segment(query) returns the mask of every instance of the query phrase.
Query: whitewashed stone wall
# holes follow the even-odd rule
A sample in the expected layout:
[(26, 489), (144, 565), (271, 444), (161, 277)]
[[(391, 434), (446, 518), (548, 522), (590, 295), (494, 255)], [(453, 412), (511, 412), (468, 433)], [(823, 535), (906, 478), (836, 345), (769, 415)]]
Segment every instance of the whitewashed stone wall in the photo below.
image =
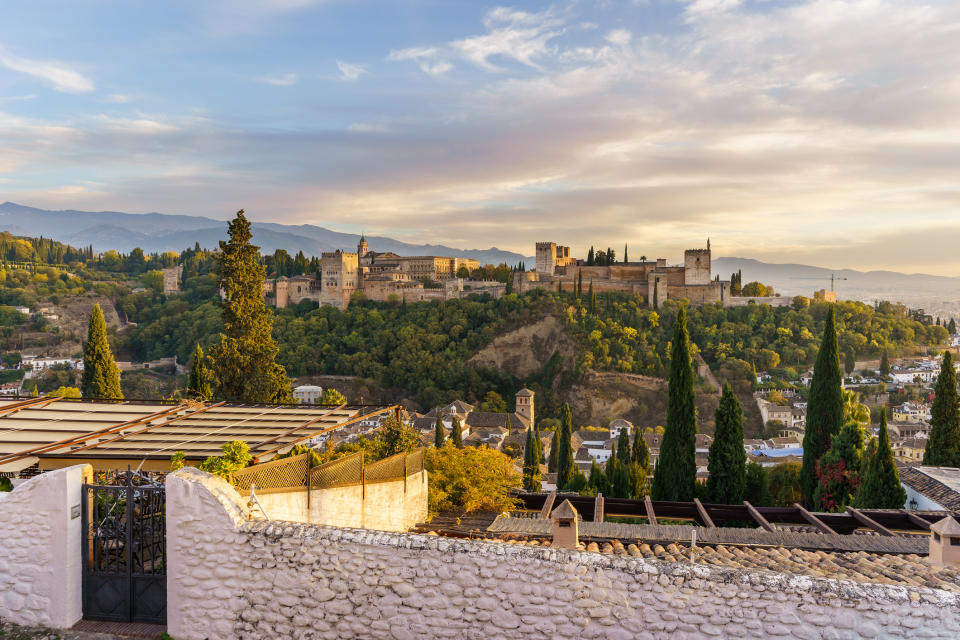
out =
[(11, 493), (0, 493), (0, 617), (23, 625), (41, 625), (57, 628), (68, 628), (80, 619), (82, 614), (81, 591), (81, 543), (82, 527), (78, 509), (81, 503), (81, 487), (85, 476), (92, 473), (90, 465), (79, 465), (39, 475), (17, 486)]
[(245, 505), (227, 484), (186, 468), (168, 477), (169, 633), (178, 640), (242, 638), (378, 638), (400, 640), (419, 638), (593, 638), (628, 639), (729, 637), (748, 638), (960, 638), (960, 598), (945, 591), (841, 581), (515, 545), (417, 535), (279, 523), (245, 522)]

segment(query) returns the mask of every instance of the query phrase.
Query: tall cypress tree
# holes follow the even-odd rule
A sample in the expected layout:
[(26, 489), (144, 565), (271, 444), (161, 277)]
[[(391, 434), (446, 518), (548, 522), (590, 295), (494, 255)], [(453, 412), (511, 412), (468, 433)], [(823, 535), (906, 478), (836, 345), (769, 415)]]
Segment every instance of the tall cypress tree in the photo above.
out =
[(606, 463), (605, 468), (605, 474), (608, 485), (608, 487), (612, 487), (614, 481), (616, 469), (618, 462), (617, 447), (617, 443), (612, 443), (611, 454)]
[(577, 287), (577, 294), (578, 300), (582, 295), (582, 281), (583, 283), (582, 274), (582, 270), (578, 270)]
[(212, 396), (211, 373), (207, 365), (207, 360), (201, 347), (198, 342), (195, 348), (191, 370), (188, 379), (186, 391), (188, 396), (202, 400), (209, 400)]
[(535, 438), (535, 434), (533, 429), (528, 429), (524, 455), (523, 478), (523, 486), (525, 490), (531, 492), (540, 491), (542, 486), (541, 481), (539, 450)]
[(220, 337), (220, 342), (210, 350), (218, 383), (217, 395), (228, 400), (258, 403), (292, 402), (290, 382), (283, 367), (275, 361), (279, 350), (272, 335), (273, 313), (266, 307), (263, 297), (264, 268), (259, 262), (259, 248), (251, 244), (251, 226), (241, 209), (228, 226), (229, 242), (221, 241), (218, 262), (218, 284), (224, 297), (223, 308), (224, 330)]
[(617, 449), (619, 460), (627, 467), (629, 467), (631, 460), (629, 436), (625, 428), (620, 431), (618, 438)]
[(806, 501), (811, 505), (817, 485), (817, 477), (816, 468), (817, 462), (829, 447), (832, 439), (839, 431), (843, 423), (844, 415), (843, 410), (842, 381), (835, 323), (835, 312), (832, 305), (827, 314), (822, 340), (814, 368), (814, 374), (808, 399), (806, 425), (803, 443), (803, 461), (800, 476), (800, 486)]
[(558, 489), (564, 489), (569, 482), (574, 470), (574, 465), (572, 448), (571, 444), (572, 428), (572, 415), (568, 404), (564, 404), (561, 413), (561, 422), (559, 446), (557, 456), (557, 481), (556, 485)]
[(744, 448), (743, 427), (743, 413), (742, 406), (728, 383), (724, 383), (723, 392), (715, 416), (716, 428), (714, 440), (709, 449), (707, 491), (711, 501), (721, 504), (740, 504), (743, 500), (746, 481), (746, 456)]
[(951, 353), (945, 350), (941, 366), (941, 370), (935, 386), (935, 397), (931, 408), (930, 435), (926, 445), (923, 461), (923, 465), (956, 467), (960, 466), (960, 401), (958, 401), (956, 373), (953, 366)]
[(438, 410), (438, 414), (435, 426), (434, 446), (438, 448), (443, 446), (445, 439), (445, 433), (443, 425), (441, 416)]
[(650, 469), (649, 449), (643, 436), (638, 427), (634, 436), (631, 458), (634, 463), (640, 465), (646, 472), (649, 476)]
[(453, 415), (452, 422), (452, 426), (450, 436), (450, 440), (455, 447), (459, 449), (463, 449), (462, 432), (461, 425), (458, 417)]
[(587, 260), (586, 262), (587, 266), (593, 266), (594, 264), (595, 259), (594, 255), (594, 250), (593, 246), (591, 246), (588, 252), (587, 256)]
[(596, 296), (594, 290), (593, 281), (591, 278), (589, 285), (589, 309), (591, 313), (596, 313)]
[(697, 425), (697, 414), (694, 391), (694, 372), (690, 350), (685, 307), (681, 307), (674, 326), (669, 377), (669, 393), (666, 426), (658, 461), (658, 470), (654, 477), (652, 491), (653, 498), (658, 500), (691, 501), (695, 495), (696, 477), (696, 465), (695, 456)]
[(561, 427), (559, 426), (555, 428), (552, 439), (551, 438), (550, 453), (548, 459), (548, 473), (556, 473), (557, 469), (558, 456), (560, 448), (560, 437)]
[(907, 497), (906, 492), (901, 483), (889, 439), (886, 412), (887, 407), (883, 406), (881, 416), (880, 427), (876, 452), (871, 457), (865, 474), (861, 481), (856, 503), (858, 507), (869, 509), (899, 509), (904, 507)]
[(890, 368), (888, 352), (884, 350), (881, 355), (879, 370), (882, 379), (886, 379), (890, 374)]
[(628, 261), (627, 245), (625, 242), (624, 253), (623, 262), (625, 263), (629, 262)]
[(99, 398), (115, 400), (123, 399), (120, 381), (120, 371), (116, 364), (108, 342), (105, 318), (99, 304), (93, 307), (89, 320), (87, 340), (84, 344), (83, 353), (84, 368), (81, 380), (81, 393), (84, 398)]

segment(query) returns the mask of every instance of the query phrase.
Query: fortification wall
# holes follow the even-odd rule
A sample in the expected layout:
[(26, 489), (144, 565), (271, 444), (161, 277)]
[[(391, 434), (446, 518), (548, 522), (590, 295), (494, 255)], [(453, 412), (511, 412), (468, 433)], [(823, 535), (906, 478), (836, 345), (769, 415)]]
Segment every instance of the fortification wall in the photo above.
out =
[(627, 639), (728, 637), (749, 638), (794, 637), (802, 639), (900, 637), (955, 638), (960, 632), (960, 599), (945, 591), (803, 577), (786, 574), (698, 565), (491, 542), (278, 523), (244, 522), (246, 507), (229, 485), (194, 469), (184, 469), (168, 477), (169, 633), (178, 640), (275, 637), (356, 638), (594, 638)]
[(0, 493), (0, 617), (18, 624), (68, 628), (82, 617), (81, 588), (81, 540), (82, 528), (80, 514), (82, 484), (85, 476), (92, 476), (90, 465), (76, 465), (39, 475), (17, 486), (11, 493)]

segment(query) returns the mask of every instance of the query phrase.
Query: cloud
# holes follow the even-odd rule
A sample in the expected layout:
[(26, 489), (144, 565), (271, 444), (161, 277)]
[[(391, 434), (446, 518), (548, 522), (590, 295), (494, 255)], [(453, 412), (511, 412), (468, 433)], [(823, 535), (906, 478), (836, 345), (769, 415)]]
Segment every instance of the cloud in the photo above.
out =
[(420, 69), (425, 73), (432, 76), (440, 76), (453, 69), (453, 65), (445, 60), (434, 60), (439, 54), (438, 49), (434, 47), (416, 47), (407, 49), (393, 50), (387, 56), (387, 61), (405, 61), (410, 60), (417, 61)]
[(114, 94), (109, 94), (103, 98), (103, 102), (114, 104), (126, 104), (133, 101), (134, 99), (131, 95), (126, 94), (112, 93)]
[(549, 54), (550, 50), (547, 43), (563, 33), (562, 21), (552, 16), (550, 11), (539, 13), (529, 13), (501, 7), (490, 11), (483, 21), (489, 32), (451, 42), (449, 46), (463, 57), (479, 67), (489, 71), (500, 71), (499, 67), (490, 62), (490, 58), (508, 58), (529, 67), (538, 68), (536, 60)]
[(281, 75), (263, 76), (256, 78), (258, 82), (275, 86), (280, 86), (284, 87), (291, 86), (297, 83), (298, 79), (298, 75), (295, 73), (286, 73)]
[(341, 73), (341, 78), (347, 81), (355, 81), (362, 75), (370, 73), (365, 67), (365, 65), (349, 63), (339, 60), (337, 62), (337, 66)]
[(93, 82), (64, 63), (56, 61), (44, 61), (25, 58), (13, 55), (0, 47), (0, 66), (16, 72), (23, 73), (44, 81), (51, 85), (57, 91), (69, 93), (86, 93), (94, 90)]

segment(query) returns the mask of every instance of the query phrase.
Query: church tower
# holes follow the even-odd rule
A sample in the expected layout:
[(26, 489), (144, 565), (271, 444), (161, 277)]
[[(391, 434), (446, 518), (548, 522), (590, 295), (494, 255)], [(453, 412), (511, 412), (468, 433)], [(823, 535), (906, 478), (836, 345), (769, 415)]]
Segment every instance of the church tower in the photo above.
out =
[(534, 392), (526, 388), (522, 388), (516, 395), (516, 415), (526, 422), (528, 429), (535, 428), (534, 417)]
[(365, 235), (362, 234), (360, 240), (358, 244), (358, 256), (361, 258), (365, 256), (369, 251), (368, 245), (365, 239)]

